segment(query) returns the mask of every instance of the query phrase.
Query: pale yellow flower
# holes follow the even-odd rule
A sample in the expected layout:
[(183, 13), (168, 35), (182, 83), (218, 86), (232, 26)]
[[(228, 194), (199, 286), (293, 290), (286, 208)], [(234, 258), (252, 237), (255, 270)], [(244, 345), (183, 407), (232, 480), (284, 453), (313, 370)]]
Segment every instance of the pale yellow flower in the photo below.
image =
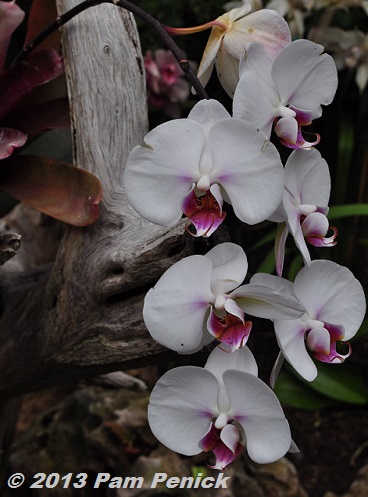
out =
[(262, 44), (270, 57), (274, 59), (284, 47), (290, 43), (291, 35), (287, 22), (276, 11), (265, 9), (249, 14), (251, 7), (250, 3), (233, 9), (207, 24), (193, 28), (166, 28), (171, 34), (189, 34), (212, 28), (197, 74), (204, 87), (210, 78), (214, 65), (221, 83), (227, 93), (232, 97), (239, 79), (239, 62), (246, 43), (251, 42), (258, 42)]

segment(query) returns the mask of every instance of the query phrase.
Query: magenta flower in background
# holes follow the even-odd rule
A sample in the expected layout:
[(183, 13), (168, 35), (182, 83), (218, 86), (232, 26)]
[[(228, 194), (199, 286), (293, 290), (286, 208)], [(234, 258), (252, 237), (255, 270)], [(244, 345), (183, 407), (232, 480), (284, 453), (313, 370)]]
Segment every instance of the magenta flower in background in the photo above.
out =
[(145, 53), (144, 63), (146, 74), (146, 83), (148, 104), (151, 106), (161, 110), (171, 117), (176, 118), (180, 116), (180, 108), (178, 104), (185, 102), (188, 98), (190, 93), (190, 86), (188, 82), (183, 79), (184, 74), (173, 54), (167, 50), (156, 50), (153, 54), (150, 50)]

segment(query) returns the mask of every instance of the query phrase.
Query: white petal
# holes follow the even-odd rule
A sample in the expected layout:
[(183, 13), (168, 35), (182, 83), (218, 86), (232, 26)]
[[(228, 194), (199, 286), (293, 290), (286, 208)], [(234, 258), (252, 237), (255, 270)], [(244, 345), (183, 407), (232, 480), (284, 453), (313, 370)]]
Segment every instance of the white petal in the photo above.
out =
[(214, 294), (217, 295), (229, 292), (241, 284), (245, 278), (248, 268), (248, 264), (246, 255), (243, 250), (239, 245), (228, 242), (216, 246), (208, 252), (205, 256), (211, 260), (213, 264), (212, 280), (211, 287)]
[(226, 34), (223, 41), (223, 44), (228, 52), (234, 57), (240, 58), (245, 42), (255, 42), (260, 43), (269, 57), (274, 60), (284, 47), (290, 43), (291, 39), (290, 29), (285, 19), (273, 10), (267, 9), (263, 9), (249, 15), (234, 23), (232, 27)]
[(272, 68), (272, 77), (275, 84), (280, 95), (282, 104), (285, 105), (289, 104), (301, 109), (311, 111), (314, 119), (321, 116), (322, 112), (321, 105), (328, 105), (333, 100), (337, 87), (337, 72), (335, 64), (331, 56), (327, 54), (323, 54), (323, 47), (308, 40), (296, 40), (285, 47), (276, 59)]
[(300, 212), (300, 205), (295, 205), (296, 203), (287, 191), (283, 198), (283, 203), (285, 210), (287, 214), (287, 224), (288, 228), (294, 239), (296, 245), (301, 253), (303, 257), (304, 263), (309, 266), (311, 262), (311, 258), (309, 252), (302, 230), (300, 223), (301, 216), (299, 210)]
[(222, 349), (220, 344), (212, 351), (207, 360), (205, 368), (213, 373), (219, 381), (222, 381), (222, 375), (226, 370), (233, 369), (258, 376), (258, 369), (257, 364), (253, 355), (249, 348), (246, 346), (231, 353), (223, 350)]
[(295, 297), (293, 286), (292, 282), (284, 278), (272, 275), (265, 273), (257, 273), (251, 278), (250, 283), (256, 285), (261, 285), (267, 287), (280, 293), (286, 294)]
[(190, 191), (193, 182), (198, 181), (200, 177), (199, 170), (199, 164), (204, 142), (204, 134), (201, 125), (192, 120), (186, 119), (180, 119), (167, 122), (152, 130), (145, 138), (146, 147), (137, 146), (133, 149), (128, 158), (127, 165), (123, 177), (123, 182), (127, 197), (131, 205), (141, 216), (150, 221), (165, 226), (171, 226), (180, 220), (182, 213), (181, 204), (186, 194)]
[(242, 286), (235, 290), (230, 294), (230, 298), (234, 299), (244, 312), (251, 315), (268, 319), (293, 319), (301, 316), (304, 312), (304, 308), (295, 297), (286, 293), (285, 294), (266, 286), (251, 283)]
[(276, 321), (275, 324), (275, 330), (278, 343), (285, 358), (300, 375), (308, 381), (313, 381), (317, 375), (317, 369), (313, 361), (306, 350), (305, 341), (305, 333), (307, 330), (305, 323), (300, 320)]
[(268, 218), (278, 207), (282, 197), (284, 186), (284, 176), (283, 169), (278, 152), (263, 133), (247, 122), (235, 119), (228, 119), (214, 124), (210, 130), (209, 137), (214, 163), (214, 168), (211, 174), (213, 181), (220, 184), (228, 195), (236, 215), (240, 220), (249, 224), (255, 224)]
[(282, 138), (288, 142), (292, 144), (296, 144), (298, 135), (298, 124), (294, 117), (289, 116), (287, 117), (283, 117), (279, 119), (275, 127), (275, 132), (279, 138)]
[(256, 43), (246, 44), (246, 51), (240, 62), (240, 79), (234, 95), (233, 108), (233, 116), (252, 123), (257, 127), (263, 130), (265, 134), (269, 137), (271, 132), (273, 121), (277, 114), (277, 109), (280, 104), (280, 99), (271, 77), (272, 60), (266, 54), (262, 46)]
[(277, 398), (270, 388), (255, 376), (247, 373), (236, 371), (225, 371), (224, 376), (224, 382), (231, 401), (231, 407), (228, 414), (240, 423), (245, 433), (246, 441), (246, 448), (251, 459), (257, 463), (264, 464), (273, 462), (284, 456), (289, 449), (291, 442), (290, 428)]
[(220, 435), (220, 439), (222, 440), (226, 447), (227, 447), (234, 453), (235, 453), (237, 445), (240, 439), (240, 435), (238, 430), (236, 426), (229, 424), (228, 423), (221, 431)]
[(289, 157), (285, 166), (285, 187), (292, 196), (296, 199), (299, 204), (309, 204), (317, 206), (327, 206), (329, 199), (331, 187), (331, 183), (329, 170), (327, 162), (321, 156), (320, 152), (314, 148), (307, 150), (296, 150)]
[(204, 87), (207, 84), (212, 72), (216, 56), (221, 44), (223, 37), (225, 33), (224, 29), (216, 26), (212, 28), (211, 33), (206, 46), (198, 69), (197, 76)]
[(218, 102), (219, 101), (212, 99), (207, 100), (200, 100), (192, 109), (187, 118), (193, 120), (205, 127), (210, 127), (216, 122), (221, 120), (230, 118), (230, 115), (223, 105)]
[(305, 306), (308, 313), (311, 318), (330, 323), (343, 326), (345, 330), (345, 341), (353, 337), (359, 328), (365, 314), (366, 304), (363, 290), (361, 285), (348, 268), (339, 265), (331, 261), (323, 260), (317, 261), (313, 261), (309, 269), (305, 267), (300, 271), (295, 280), (294, 287), (295, 293), (297, 297)]
[(195, 255), (186, 258), (178, 262), (168, 269), (153, 288), (147, 293), (144, 304), (143, 313), (144, 320), (149, 332), (156, 341), (165, 346), (180, 353), (190, 353), (202, 342), (206, 314), (209, 308), (209, 302), (215, 300), (211, 290), (212, 261), (208, 258), (203, 256)]
[(185, 455), (194, 455), (201, 452), (198, 444), (208, 430), (212, 417), (219, 414), (217, 407), (218, 384), (216, 379), (211, 373), (200, 367), (186, 366), (170, 370), (158, 381), (152, 392), (148, 409), (148, 418), (151, 429), (157, 439), (170, 449)]
[(318, 327), (313, 329), (309, 331), (307, 339), (307, 345), (310, 350), (317, 352), (323, 353), (328, 355), (330, 352), (330, 347), (331, 343), (330, 334), (326, 329), (322, 327)]

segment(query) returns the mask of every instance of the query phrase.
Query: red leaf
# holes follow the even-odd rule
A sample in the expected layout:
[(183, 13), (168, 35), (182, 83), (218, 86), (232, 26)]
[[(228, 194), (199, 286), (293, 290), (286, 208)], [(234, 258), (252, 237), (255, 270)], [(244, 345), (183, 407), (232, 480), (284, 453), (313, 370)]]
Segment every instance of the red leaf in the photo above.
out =
[(41, 211), (50, 216), (75, 226), (85, 226), (91, 224), (97, 219), (99, 212), (99, 206), (102, 196), (102, 190), (100, 182), (93, 174), (57, 160), (25, 155), (17, 155), (0, 162), (0, 189), (36, 209)]
[(8, 2), (0, 1), (0, 71), (3, 69), (11, 36), (15, 30), (22, 21), (24, 17), (24, 13), (16, 4), (12, 2)]
[(34, 105), (28, 105), (16, 110), (6, 121), (6, 124), (19, 130), (31, 136), (47, 130), (58, 128), (70, 128), (70, 123), (69, 104), (67, 98), (61, 98)]
[(23, 146), (27, 140), (27, 136), (21, 132), (15, 129), (7, 128), (0, 128), (0, 161), (8, 157), (13, 153), (14, 149)]
[(60, 56), (54, 49), (40, 49), (33, 52), (23, 61), (0, 74), (0, 119), (3, 119), (20, 99), (38, 86), (56, 78), (58, 76), (64, 72), (63, 64)]

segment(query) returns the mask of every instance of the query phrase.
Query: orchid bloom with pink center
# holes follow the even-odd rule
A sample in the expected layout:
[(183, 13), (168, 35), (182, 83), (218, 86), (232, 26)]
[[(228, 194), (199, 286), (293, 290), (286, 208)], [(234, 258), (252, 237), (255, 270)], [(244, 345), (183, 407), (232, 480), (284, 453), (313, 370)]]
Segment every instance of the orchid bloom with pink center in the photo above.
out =
[[(306, 241), (316, 247), (330, 247), (336, 245), (337, 228), (330, 228), (327, 217), (331, 183), (328, 165), (316, 149), (309, 150), (294, 150), (285, 164), (285, 189), (282, 202), (276, 212), (271, 216), (271, 220), (279, 223), (275, 246), (277, 275), (281, 276), (283, 267), (286, 239), (290, 231), (296, 244), (302, 255), (306, 265), (311, 265), (311, 260)], [(326, 236), (330, 229), (334, 232), (331, 237)]]
[[(257, 274), (251, 279), (251, 283), (267, 285), (277, 291), (288, 293), (292, 296), (296, 297), (305, 310), (301, 317), (294, 320), (282, 320), (276, 319), (274, 323), (277, 340), (283, 356), (303, 378), (310, 382), (316, 378), (318, 371), (308, 351), (319, 361), (334, 364), (341, 364), (351, 354), (351, 347), (347, 342), (356, 334), (364, 318), (366, 307), (364, 292), (361, 285), (348, 268), (327, 260), (316, 260), (308, 267), (304, 267), (298, 274), (293, 283), (282, 278), (265, 274)], [(337, 347), (343, 341), (348, 350), (346, 354), (341, 353)]]
[(179, 367), (169, 371), (162, 376), (153, 389), (148, 410), (148, 418), (151, 429), (156, 438), (170, 449), (184, 455), (190, 456), (198, 454), (203, 451), (213, 453), (216, 462), (209, 467), (223, 471), (245, 449), (253, 461), (262, 464), (274, 462), (282, 457), (290, 450), (295, 451), (291, 438), (290, 429), (279, 402), (273, 391), (257, 377), (258, 369), (254, 358), (248, 347), (242, 349), (231, 354), (217, 348), (211, 353), (204, 368), (192, 366)]
[(246, 42), (260, 42), (270, 57), (274, 59), (278, 54), (291, 40), (290, 30), (286, 21), (276, 11), (265, 9), (251, 13), (252, 6), (248, 3), (238, 8), (233, 9), (214, 20), (201, 26), (190, 28), (166, 28), (169, 33), (175, 35), (190, 34), (212, 28), (198, 71), (197, 75), (203, 86), (207, 84), (215, 65), (219, 79), (223, 87), (230, 97), (233, 97), (236, 86), (239, 80), (239, 61)]
[(301, 127), (309, 124), (322, 115), (322, 105), (331, 104), (337, 88), (337, 72), (335, 64), (331, 56), (323, 52), (323, 47), (308, 40), (296, 40), (285, 47), (274, 60), (268, 56), (262, 45), (255, 43), (247, 44), (245, 48), (245, 56), (240, 65), (240, 80), (235, 93), (233, 102), (234, 116), (253, 123), (269, 137), (275, 122), (275, 131), (282, 143), (288, 147), (296, 149), (311, 147), (319, 142), (319, 136), (312, 142), (307, 142), (302, 135)]
[(294, 297), (270, 290), (266, 286), (252, 285), (241, 285), (246, 275), (248, 267), (247, 258), (241, 247), (232, 243), (224, 243), (214, 247), (205, 256), (194, 255), (177, 262), (166, 271), (154, 287), (146, 295), (143, 311), (143, 317), (148, 330), (153, 338), (162, 345), (180, 353), (192, 353), (216, 338), (233, 350), (240, 348), (246, 343), (251, 329), (251, 322), (246, 320), (244, 312), (254, 316), (275, 319), (291, 319), (302, 315), (303, 308)]
[(145, 146), (138, 146), (133, 149), (128, 158), (123, 180), (127, 197), (131, 205), (143, 218), (160, 225), (170, 227), (175, 225), (181, 219), (183, 212), (195, 226), (197, 236), (210, 236), (226, 217), (222, 209), (224, 200), (232, 205), (236, 216), (242, 221), (252, 225), (267, 219), (277, 208), (281, 200), (284, 186), (284, 172), (277, 150), (268, 140), (262, 131), (257, 130), (253, 125), (242, 120), (232, 119), (223, 106), (215, 100), (202, 100), (195, 105), (187, 119), (180, 119), (167, 122), (152, 130), (145, 138)]

